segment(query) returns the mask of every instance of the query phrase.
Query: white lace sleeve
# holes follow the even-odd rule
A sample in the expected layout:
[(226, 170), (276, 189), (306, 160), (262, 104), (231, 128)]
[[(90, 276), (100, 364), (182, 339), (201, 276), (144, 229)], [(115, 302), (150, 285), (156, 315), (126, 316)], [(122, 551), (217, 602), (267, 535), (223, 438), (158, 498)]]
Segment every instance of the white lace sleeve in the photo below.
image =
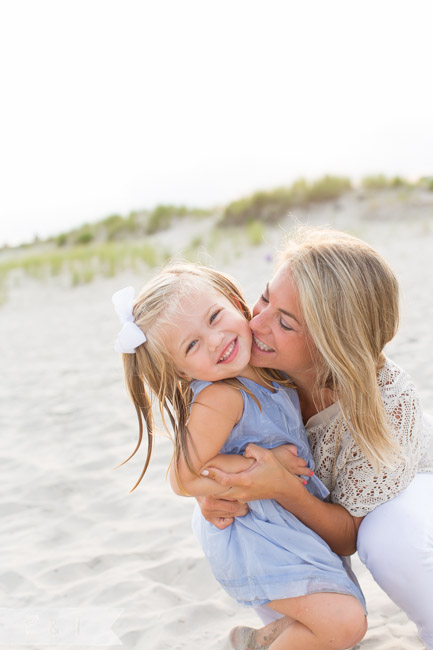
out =
[(391, 427), (400, 446), (401, 453), (391, 468), (384, 467), (380, 472), (376, 471), (354, 442), (348, 431), (344, 431), (344, 422), (342, 423), (343, 439), (339, 448), (335, 465), (334, 486), (331, 497), (333, 502), (341, 504), (354, 516), (363, 516), (379, 505), (394, 497), (410, 483), (418, 469), (421, 457), (427, 451), (423, 433), (423, 419), (418, 397), (414, 386), (408, 375), (388, 361), (379, 377), (379, 381), (385, 408)]

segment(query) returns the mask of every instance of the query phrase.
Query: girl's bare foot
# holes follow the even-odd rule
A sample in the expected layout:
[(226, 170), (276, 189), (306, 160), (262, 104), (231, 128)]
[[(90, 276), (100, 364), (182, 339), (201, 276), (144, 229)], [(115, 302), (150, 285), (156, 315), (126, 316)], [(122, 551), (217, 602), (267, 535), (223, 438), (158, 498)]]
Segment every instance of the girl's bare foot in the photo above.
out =
[(256, 629), (244, 626), (239, 626), (232, 629), (229, 636), (230, 643), (235, 650), (267, 650), (271, 644), (294, 620), (287, 617), (282, 617), (259, 629)]

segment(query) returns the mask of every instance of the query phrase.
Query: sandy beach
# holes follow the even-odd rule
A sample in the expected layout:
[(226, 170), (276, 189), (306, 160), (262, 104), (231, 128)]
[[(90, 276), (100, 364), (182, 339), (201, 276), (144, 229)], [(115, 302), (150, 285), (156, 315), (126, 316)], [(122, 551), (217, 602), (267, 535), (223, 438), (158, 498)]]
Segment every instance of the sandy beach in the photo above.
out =
[[(129, 494), (140, 472), (145, 452), (118, 470), (112, 469), (132, 452), (138, 434), (135, 413), (125, 392), (121, 360), (112, 348), (119, 326), (111, 304), (111, 293), (131, 283), (138, 290), (146, 278), (130, 273), (75, 288), (66, 288), (59, 279), (41, 283), (27, 279), (10, 288), (8, 299), (0, 309), (1, 387), (1, 485), (0, 496), (2, 565), (0, 583), (0, 607), (20, 610), (23, 616), (36, 608), (100, 608), (119, 612), (112, 629), (127, 650), (225, 650), (230, 629), (239, 624), (260, 626), (254, 611), (239, 608), (215, 582), (190, 528), (193, 500), (172, 495), (165, 474), (171, 455), (171, 442), (159, 435), (150, 469), (138, 489)], [(402, 291), (402, 321), (399, 333), (386, 352), (413, 376), (426, 410), (433, 411), (433, 221), (424, 215), (408, 219), (347, 222), (341, 214), (336, 224), (371, 242), (388, 259), (400, 280)], [(367, 598), (369, 629), (359, 648), (363, 650), (417, 650), (423, 647), (413, 623), (387, 598), (355, 555), (352, 563)], [(218, 266), (237, 278), (251, 305), (272, 273), (274, 245), (282, 233), (277, 227), (269, 236), (269, 243), (247, 249)], [(27, 631), (28, 648), (44, 647), (29, 627)], [(51, 641), (56, 648), (64, 645), (52, 630)], [(176, 239), (175, 231), (161, 236)]]

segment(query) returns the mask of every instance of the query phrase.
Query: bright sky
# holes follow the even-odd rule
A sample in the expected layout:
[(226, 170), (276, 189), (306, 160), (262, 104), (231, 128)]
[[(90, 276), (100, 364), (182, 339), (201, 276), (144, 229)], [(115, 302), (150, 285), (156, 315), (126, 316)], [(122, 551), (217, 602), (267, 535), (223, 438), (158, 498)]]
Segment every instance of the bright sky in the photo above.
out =
[(213, 0), (0, 0), (1, 117), (0, 122), (0, 243), (14, 243), (62, 231), (84, 222), (169, 202), (203, 206), (224, 203), (257, 189), (287, 184), (302, 175), (312, 178), (328, 172), (356, 177), (375, 172), (413, 176), (433, 174), (433, 37), (433, 3), (429, 0)]

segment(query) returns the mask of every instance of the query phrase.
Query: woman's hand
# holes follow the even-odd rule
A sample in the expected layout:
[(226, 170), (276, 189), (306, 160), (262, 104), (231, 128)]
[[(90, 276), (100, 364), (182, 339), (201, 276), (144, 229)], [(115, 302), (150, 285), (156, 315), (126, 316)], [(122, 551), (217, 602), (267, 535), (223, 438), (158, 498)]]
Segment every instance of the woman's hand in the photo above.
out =
[(247, 504), (243, 504), (236, 501), (227, 500), (210, 496), (204, 497), (197, 497), (197, 500), (204, 518), (221, 530), (225, 529), (233, 523), (235, 517), (240, 517), (246, 515), (249, 509)]
[[(249, 469), (235, 474), (230, 474), (213, 467), (207, 467), (208, 476), (223, 486), (229, 488), (223, 495), (227, 498), (234, 499), (241, 502), (260, 499), (274, 499), (287, 498), (290, 493), (290, 486), (303, 480), (295, 476), (285, 468), (273, 450), (264, 449), (254, 444), (249, 444), (244, 452), (244, 456), (254, 461)], [(296, 464), (296, 467), (305, 468), (305, 462), (299, 464), (290, 459), (290, 465)], [(285, 455), (294, 454), (288, 450), (285, 450)]]
[[(212, 467), (207, 467), (208, 476), (227, 489), (224, 493), (225, 499), (236, 499), (236, 507), (239, 503), (260, 499), (273, 499), (319, 535), (327, 542), (333, 551), (340, 555), (349, 555), (355, 552), (357, 531), (362, 518), (354, 517), (341, 505), (320, 500), (309, 492), (302, 484), (303, 480), (286, 469), (273, 452), (250, 443), (243, 454), (254, 461), (250, 468), (242, 472), (230, 474)], [(219, 528), (225, 528), (233, 522), (233, 517), (238, 516), (233, 502), (217, 499), (216, 503), (224, 505), (222, 510), (210, 502), (204, 506), (205, 518)], [(227, 504), (234, 509), (230, 512), (226, 508)], [(301, 469), (305, 475), (312, 472)], [(287, 461), (292, 463), (293, 459), (287, 457)], [(285, 454), (293, 453), (286, 449)]]
[(306, 460), (297, 456), (297, 449), (295, 445), (291, 444), (286, 444), (272, 449), (270, 450), (281, 464), (284, 466), (287, 471), (296, 476), (312, 476), (313, 472), (308, 468)]

